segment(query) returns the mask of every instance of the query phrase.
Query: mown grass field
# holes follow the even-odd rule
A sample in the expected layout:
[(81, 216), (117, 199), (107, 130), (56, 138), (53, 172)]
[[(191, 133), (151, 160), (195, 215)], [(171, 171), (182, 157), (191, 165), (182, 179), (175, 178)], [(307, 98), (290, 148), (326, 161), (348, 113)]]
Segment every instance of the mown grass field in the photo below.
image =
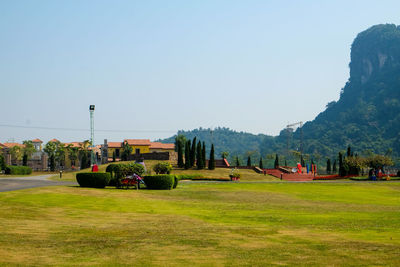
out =
[(0, 193), (0, 265), (95, 266), (122, 266), (126, 265), (143, 266), (260, 266), (270, 265), (331, 266), (354, 266), (361, 265), (400, 266), (400, 182), (356, 183), (204, 183), (181, 182), (177, 189), (169, 191), (96, 189), (63, 186), (32, 189)]

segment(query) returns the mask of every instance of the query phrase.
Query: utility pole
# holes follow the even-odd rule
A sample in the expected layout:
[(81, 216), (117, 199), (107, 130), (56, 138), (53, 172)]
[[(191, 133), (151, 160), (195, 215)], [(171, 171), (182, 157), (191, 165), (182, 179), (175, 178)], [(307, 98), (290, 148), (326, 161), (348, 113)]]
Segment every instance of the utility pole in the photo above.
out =
[(91, 136), (90, 140), (91, 144), (90, 143), (91, 151), (91, 166), (93, 166), (96, 162), (94, 151), (94, 115), (95, 105), (91, 105), (89, 106), (90, 118), (90, 128)]

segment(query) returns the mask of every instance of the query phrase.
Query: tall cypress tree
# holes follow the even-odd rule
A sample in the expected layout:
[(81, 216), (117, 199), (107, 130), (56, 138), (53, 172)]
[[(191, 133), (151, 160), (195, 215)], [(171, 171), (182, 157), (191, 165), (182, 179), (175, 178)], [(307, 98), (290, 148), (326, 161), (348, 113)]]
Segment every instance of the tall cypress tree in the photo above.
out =
[(185, 145), (185, 163), (184, 167), (185, 169), (189, 169), (191, 167), (190, 156), (190, 140), (188, 140)]
[(251, 159), (249, 155), (247, 161), (247, 166), (250, 167), (251, 167)]
[(203, 140), (202, 147), (202, 167), (205, 168), (206, 166), (206, 148), (205, 143)]
[(177, 146), (178, 158), (178, 166), (179, 168), (183, 168), (184, 167), (183, 154), (182, 144), (181, 142), (177, 142)]
[(305, 167), (305, 162), (303, 158), (303, 155), (301, 155), (301, 166), (304, 167)]
[(197, 153), (196, 157), (197, 159), (196, 166), (197, 164), (197, 169), (202, 169), (203, 164), (202, 163), (202, 150), (201, 143), (202, 142), (198, 141), (197, 148)]
[(214, 146), (212, 143), (210, 154), (208, 169), (210, 170), (214, 170), (215, 168), (215, 159), (214, 150)]
[(193, 167), (196, 161), (196, 138), (195, 136), (192, 142), (191, 155), (191, 160), (190, 158), (191, 163), (191, 167)]
[(345, 170), (343, 164), (343, 157), (341, 152), (339, 152), (339, 175), (341, 176), (345, 176)]
[(331, 163), (330, 159), (327, 159), (326, 173), (327, 172), (329, 175), (331, 172)]
[(332, 173), (333, 172), (335, 175), (337, 171), (336, 160), (336, 158), (333, 163)]
[(264, 169), (263, 164), (262, 157), (260, 157), (259, 166), (260, 169)]
[(276, 156), (274, 164), (274, 168), (277, 169), (279, 168), (279, 158), (277, 153)]
[[(192, 167), (193, 165), (191, 160), (192, 158), (191, 154), (192, 156), (191, 147), (191, 142), (190, 138), (187, 142), (188, 148), (189, 149), (188, 154), (188, 161), (189, 167)], [(186, 165), (186, 160), (185, 163)]]

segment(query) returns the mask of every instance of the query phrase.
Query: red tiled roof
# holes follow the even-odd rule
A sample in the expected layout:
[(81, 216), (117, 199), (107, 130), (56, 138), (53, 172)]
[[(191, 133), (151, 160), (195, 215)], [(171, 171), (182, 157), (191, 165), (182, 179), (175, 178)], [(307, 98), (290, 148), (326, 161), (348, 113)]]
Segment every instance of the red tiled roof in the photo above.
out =
[(151, 141), (150, 149), (175, 149), (175, 144), (168, 143), (152, 142)]
[(68, 143), (64, 143), (64, 145), (69, 146), (67, 145), (71, 145), (71, 147), (78, 148), (82, 147), (83, 143), (84, 142), (70, 142)]
[(122, 147), (122, 143), (120, 142), (109, 142), (107, 143), (109, 148), (120, 148)]
[(60, 141), (56, 139), (53, 139), (48, 142), (60, 142)]
[(124, 142), (128, 142), (129, 145), (142, 146), (150, 146), (151, 144), (150, 140), (148, 139), (125, 139)]
[(43, 141), (37, 138), (33, 140), (32, 141), (32, 142), (39, 143), (43, 143)]
[(0, 148), (2, 148), (7, 147), (1, 143), (0, 144)]
[(11, 148), (15, 146), (24, 147), (24, 145), (23, 144), (15, 143), (3, 143), (4, 146), (8, 148)]

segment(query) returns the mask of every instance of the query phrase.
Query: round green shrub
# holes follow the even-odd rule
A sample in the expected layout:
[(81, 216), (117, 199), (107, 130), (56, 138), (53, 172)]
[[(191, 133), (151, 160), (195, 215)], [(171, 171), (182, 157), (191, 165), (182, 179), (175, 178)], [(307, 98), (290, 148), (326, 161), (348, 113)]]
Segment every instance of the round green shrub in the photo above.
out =
[(26, 166), (6, 166), (5, 169), (5, 174), (20, 175), (28, 175), (32, 173), (32, 169), (30, 167)]
[(78, 184), (82, 187), (103, 188), (109, 184), (111, 177), (110, 173), (93, 172), (89, 172), (87, 173), (78, 173), (77, 172), (76, 177)]
[(145, 184), (148, 189), (153, 189), (170, 190), (173, 188), (175, 181), (175, 176), (173, 175), (164, 174), (162, 175), (154, 175), (144, 176), (143, 179)]
[(168, 162), (160, 162), (156, 164), (155, 164), (153, 168), (153, 169), (156, 173), (157, 174), (170, 174), (170, 173), (172, 169), (172, 165)]

